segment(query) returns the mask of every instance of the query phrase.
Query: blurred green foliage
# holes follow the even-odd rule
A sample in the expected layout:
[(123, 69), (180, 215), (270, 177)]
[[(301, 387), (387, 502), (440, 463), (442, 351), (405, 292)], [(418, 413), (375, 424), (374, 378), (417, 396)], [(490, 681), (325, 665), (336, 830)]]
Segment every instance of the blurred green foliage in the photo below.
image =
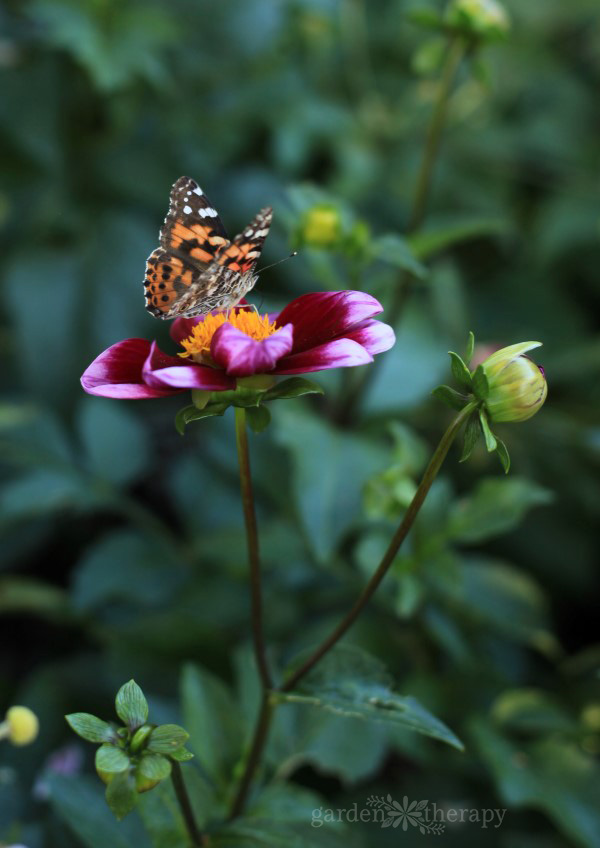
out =
[[(282, 707), (266, 759), (278, 776), (253, 802), (246, 820), (214, 840), (216, 845), (393, 845), (398, 834), (367, 824), (311, 829), (313, 808), (362, 806), (372, 793), (434, 799), (438, 805), (508, 809), (502, 827), (483, 833), (475, 825), (447, 829), (444, 845), (600, 846), (600, 694), (598, 681), (596, 537), (600, 499), (599, 170), (600, 17), (596, 0), (506, 0), (513, 26), (506, 40), (463, 62), (452, 97), (425, 228), (407, 236), (411, 199), (443, 56), (438, 35), (411, 21), (411, 8), (442, 10), (442, 3), (351, 0), (248, 0), (238, 3), (89, 0), (5, 0), (0, 11), (0, 204), (3, 397), (0, 406), (1, 635), (0, 688), (3, 704), (26, 703), (40, 715), (42, 734), (31, 748), (0, 752), (0, 839), (34, 848), (183, 847), (168, 784), (143, 797), (140, 810), (118, 825), (107, 810), (86, 749), (82, 777), (68, 777), (81, 756), (62, 714), (79, 711), (110, 715), (111, 695), (130, 676), (141, 682), (159, 722), (185, 722), (197, 760), (185, 770), (200, 818), (217, 817), (256, 703), (256, 678), (246, 645), (249, 627), (247, 574), (231, 415), (191, 424), (182, 440), (172, 426), (181, 399), (126, 403), (84, 396), (77, 380), (86, 366), (106, 346), (127, 337), (157, 338), (169, 350), (167, 328), (144, 312), (141, 282), (174, 179), (186, 173), (200, 181), (234, 234), (267, 202), (276, 209), (264, 265), (301, 246), (299, 257), (264, 275), (252, 299), (262, 308), (277, 308), (301, 293), (330, 288), (362, 288), (389, 304), (401, 270), (413, 272), (413, 290), (393, 349), (384, 357), (353, 425), (335, 423), (339, 399), (353, 380), (338, 372), (318, 375), (326, 397), (273, 403), (273, 425), (251, 440), (265, 571), (268, 638), (279, 665), (329, 632), (370, 574), (450, 413), (429, 394), (447, 375), (447, 349), (461, 350), (469, 329), (489, 345), (539, 338), (550, 389), (545, 409), (527, 424), (497, 428), (511, 450), (514, 476), (506, 477), (480, 444), (467, 466), (451, 460), (378, 596), (345, 641), (384, 659), (402, 696), (415, 697), (465, 743), (464, 753), (412, 733), (295, 704)], [(329, 238), (303, 237), (313, 207), (329, 216)], [(402, 844), (424, 845), (428, 838), (408, 829)]]

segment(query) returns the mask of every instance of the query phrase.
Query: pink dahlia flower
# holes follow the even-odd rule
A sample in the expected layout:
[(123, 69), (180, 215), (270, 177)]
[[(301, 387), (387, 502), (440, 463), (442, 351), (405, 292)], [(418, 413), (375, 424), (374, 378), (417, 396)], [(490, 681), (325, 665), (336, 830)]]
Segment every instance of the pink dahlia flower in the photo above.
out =
[(371, 363), (374, 355), (390, 349), (396, 340), (391, 327), (372, 318), (383, 310), (381, 304), (370, 295), (357, 291), (342, 291), (306, 294), (292, 301), (277, 315), (261, 315), (246, 305), (230, 310), (229, 314), (218, 312), (194, 318), (178, 318), (171, 324), (171, 337), (184, 349), (176, 356), (165, 354), (152, 342), (142, 339), (129, 339), (116, 343), (97, 357), (84, 372), (80, 381), (86, 392), (107, 397), (133, 399), (161, 397), (192, 389), (215, 391), (235, 389), (237, 379), (260, 374), (291, 375)]

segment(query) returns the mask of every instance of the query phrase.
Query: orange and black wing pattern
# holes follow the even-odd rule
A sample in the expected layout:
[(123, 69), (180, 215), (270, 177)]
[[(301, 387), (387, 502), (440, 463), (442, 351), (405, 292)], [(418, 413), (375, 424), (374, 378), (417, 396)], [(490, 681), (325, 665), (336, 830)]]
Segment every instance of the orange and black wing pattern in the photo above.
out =
[(230, 243), (220, 248), (216, 257), (217, 263), (241, 274), (251, 272), (260, 256), (264, 242), (268, 234), (272, 219), (272, 209), (268, 207), (261, 210), (244, 231)]
[(188, 302), (194, 286), (198, 288), (197, 297), (202, 298), (204, 281), (210, 286), (211, 275), (205, 273), (214, 261), (218, 251), (229, 244), (224, 227), (216, 211), (195, 181), (187, 177), (180, 177), (171, 190), (169, 210), (160, 234), (160, 246), (148, 257), (144, 282), (146, 307), (156, 318), (172, 318), (182, 313), (176, 308), (179, 300), (186, 295)]

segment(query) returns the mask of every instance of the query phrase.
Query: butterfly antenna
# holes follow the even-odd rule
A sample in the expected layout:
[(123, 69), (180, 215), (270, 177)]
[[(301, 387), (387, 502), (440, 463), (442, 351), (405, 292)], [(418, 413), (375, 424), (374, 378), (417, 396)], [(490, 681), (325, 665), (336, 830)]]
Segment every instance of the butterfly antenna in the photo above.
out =
[(293, 251), (290, 255), (270, 265), (264, 267), (260, 269), (257, 273), (261, 273), (268, 269), (280, 264), (297, 255), (299, 251)]

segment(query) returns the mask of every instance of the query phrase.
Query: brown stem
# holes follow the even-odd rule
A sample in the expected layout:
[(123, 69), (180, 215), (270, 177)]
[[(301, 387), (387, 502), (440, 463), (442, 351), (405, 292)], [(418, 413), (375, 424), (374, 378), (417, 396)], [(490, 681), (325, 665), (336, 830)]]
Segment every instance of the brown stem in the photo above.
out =
[(263, 697), (255, 728), (250, 751), (242, 778), (232, 805), (229, 818), (234, 819), (243, 812), (251, 784), (265, 747), (275, 706), (270, 699), (270, 692), (264, 691)]
[(200, 831), (196, 821), (179, 762), (172, 761), (172, 766), (171, 777), (176, 797), (180, 807), (187, 831), (191, 841), (193, 848), (206, 848), (209, 844), (208, 837)]

